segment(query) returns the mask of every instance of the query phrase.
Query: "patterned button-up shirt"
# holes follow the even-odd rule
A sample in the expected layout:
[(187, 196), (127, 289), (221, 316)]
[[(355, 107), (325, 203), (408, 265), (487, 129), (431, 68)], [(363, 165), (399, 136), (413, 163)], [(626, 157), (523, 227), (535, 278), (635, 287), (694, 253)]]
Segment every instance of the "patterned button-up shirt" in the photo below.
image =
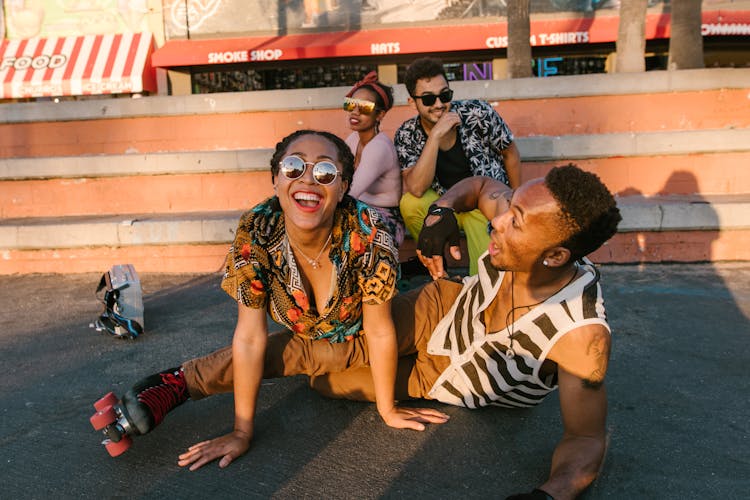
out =
[[(506, 184), (509, 183), (501, 151), (509, 147), (514, 139), (512, 132), (506, 123), (488, 102), (477, 100), (460, 100), (452, 102), (450, 110), (455, 112), (459, 115), (461, 122), (457, 130), (463, 150), (467, 157), (473, 175), (489, 176)], [(427, 140), (427, 135), (421, 124), (419, 116), (415, 116), (403, 123), (395, 133), (394, 141), (401, 169), (412, 167), (417, 163)], [(438, 194), (443, 194), (445, 189), (435, 177), (431, 186)]]
[(226, 259), (222, 288), (239, 302), (251, 308), (266, 308), (274, 320), (300, 336), (311, 339), (327, 339), (332, 343), (350, 340), (362, 333), (362, 304), (379, 304), (390, 300), (397, 292), (398, 254), (392, 237), (380, 220), (378, 213), (367, 205), (346, 195), (335, 211), (330, 251), (328, 257), (334, 265), (335, 282), (328, 302), (314, 307), (304, 289), (301, 277), (285, 231), (284, 216), (277, 198), (273, 197), (261, 203), (241, 217), (234, 241)]

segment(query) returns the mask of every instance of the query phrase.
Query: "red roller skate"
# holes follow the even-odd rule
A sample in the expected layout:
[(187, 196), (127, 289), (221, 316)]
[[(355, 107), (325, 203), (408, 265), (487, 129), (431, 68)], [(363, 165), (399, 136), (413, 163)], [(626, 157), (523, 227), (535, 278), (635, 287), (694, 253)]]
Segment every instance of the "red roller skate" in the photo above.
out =
[(112, 391), (94, 403), (94, 408), (98, 411), (89, 419), (95, 430), (101, 430), (105, 436), (103, 444), (111, 456), (118, 456), (126, 451), (132, 444), (132, 437), (148, 433), (161, 423), (167, 413), (188, 399), (187, 387), (181, 368), (175, 368), (145, 378), (128, 391), (120, 401)]

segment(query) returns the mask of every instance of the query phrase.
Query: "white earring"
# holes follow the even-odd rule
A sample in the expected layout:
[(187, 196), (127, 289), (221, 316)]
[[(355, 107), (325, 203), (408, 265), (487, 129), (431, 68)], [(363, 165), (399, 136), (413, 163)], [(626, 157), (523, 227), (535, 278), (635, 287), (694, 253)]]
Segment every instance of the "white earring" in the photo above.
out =
[(544, 266), (548, 266), (548, 264), (547, 260), (544, 260), (543, 263)]

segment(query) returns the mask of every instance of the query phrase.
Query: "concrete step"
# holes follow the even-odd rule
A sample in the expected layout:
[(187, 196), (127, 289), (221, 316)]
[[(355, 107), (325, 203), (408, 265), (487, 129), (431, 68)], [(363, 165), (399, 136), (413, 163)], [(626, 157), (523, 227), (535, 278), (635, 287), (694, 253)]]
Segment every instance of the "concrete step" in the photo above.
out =
[[(276, 140), (299, 128), (327, 129), (343, 137), (349, 133), (340, 104), (345, 88), (184, 96), (2, 105), (0, 126), (0, 274), (39, 272), (101, 272), (116, 263), (130, 262), (143, 272), (213, 272), (220, 268), (240, 213), (272, 193), (268, 162)], [(542, 176), (551, 166), (571, 161), (597, 174), (619, 197), (625, 219), (620, 232), (594, 256), (599, 262), (630, 262), (722, 260), (750, 260), (750, 206), (750, 145), (750, 69), (718, 69), (477, 82), (453, 82), (457, 98), (482, 98), (492, 103), (513, 129), (522, 154), (524, 179)], [(381, 129), (391, 135), (403, 120), (414, 115), (402, 85), (395, 86), (396, 105), (388, 114)], [(402, 259), (414, 254), (412, 240), (402, 247)]]
[(667, 195), (647, 197), (638, 195), (617, 198), (623, 219), (619, 227), (619, 232), (712, 231), (750, 230), (750, 194), (745, 195)]
[(115, 247), (143, 245), (149, 246), (156, 245), (206, 244), (225, 243), (231, 242), (242, 210), (229, 212), (204, 212), (173, 214), (136, 214), (25, 218), (0, 220), (0, 249), (57, 249), (106, 246)]
[[(272, 152), (269, 148), (249, 150), (84, 156), (56, 158), (25, 158), (0, 160), (0, 218), (122, 214), (127, 213), (172, 213), (248, 209), (271, 194), (269, 160)], [(531, 137), (518, 139), (518, 144), (522, 154), (524, 179), (543, 176), (551, 166), (572, 161), (583, 168), (596, 172), (614, 193), (629, 195), (680, 194), (742, 195), (750, 192), (750, 129)]]
[[(84, 102), (4, 104), (0, 119), (0, 158), (32, 158), (78, 156), (94, 152), (103, 154), (146, 153), (272, 148), (281, 137), (300, 128), (326, 129), (343, 136), (350, 132), (340, 106), (347, 87), (160, 97), (156, 96), (139, 99), (108, 99)], [(670, 131), (750, 127), (750, 102), (746, 97), (750, 79), (750, 69), (709, 69), (677, 71), (654, 71), (635, 75), (617, 74), (567, 76), (510, 80), (453, 82), (456, 99), (479, 98), (491, 101), (518, 137)], [(401, 123), (415, 114), (408, 104), (405, 88), (400, 84), (395, 86), (395, 106), (385, 117), (381, 129), (391, 136)]]
[[(125, 215), (22, 218), (0, 220), (0, 250), (4, 258), (0, 261), (0, 274), (27, 272), (30, 261), (48, 267), (59, 266), (59, 259), (74, 259), (65, 272), (92, 272), (99, 270), (102, 256), (112, 255), (136, 264), (145, 271), (158, 272), (178, 262), (171, 262), (175, 253), (183, 252), (181, 259), (195, 259), (195, 254), (206, 260), (190, 271), (215, 271), (221, 263), (233, 236), (241, 211), (223, 211), (174, 214), (129, 214)], [(613, 242), (599, 257), (600, 262), (627, 262), (629, 252), (615, 248), (619, 245), (632, 245), (638, 235), (650, 234), (667, 241), (677, 233), (691, 232), (704, 234), (706, 238), (715, 239), (714, 233), (722, 233), (732, 247), (733, 238), (743, 243), (750, 231), (750, 195), (712, 196), (690, 196), (626, 197), (617, 199), (623, 215), (619, 236), (624, 243)], [(714, 255), (718, 260), (736, 260), (738, 255), (750, 260), (750, 250), (740, 245), (725, 253), (734, 257), (722, 259)], [(408, 240), (402, 249), (400, 258), (404, 260), (414, 255), (414, 243)], [(653, 262), (661, 259), (658, 253), (649, 257)], [(49, 263), (44, 264), (44, 255), (50, 255)], [(48, 269), (44, 271), (37, 268), (37, 272), (56, 272)]]
[[(109, 246), (231, 243), (241, 211), (224, 211), (169, 214), (138, 214), (0, 219), (0, 249), (43, 249)], [(619, 228), (620, 232), (687, 231), (722, 231), (750, 229), (750, 195), (710, 196), (661, 196), (651, 197), (635, 196), (619, 198), (618, 202), (623, 218)]]
[[(273, 152), (269, 147), (228, 151), (191, 151), (172, 153), (131, 154), (36, 158), (0, 158), (0, 180), (20, 180), (62, 178), (90, 178), (201, 173), (214, 173), (268, 171), (270, 158)], [(573, 161), (583, 159), (621, 157), (639, 157), (750, 152), (750, 128), (737, 129), (724, 128), (718, 129), (687, 131), (639, 132), (599, 134), (522, 137), (516, 139), (524, 162), (561, 161)]]
[(138, 175), (159, 175), (205, 173), (219, 173), (261, 171), (269, 171), (268, 163), (273, 149), (255, 149), (228, 151), (190, 151), (174, 153), (154, 153), (142, 154), (136, 153), (108, 155), (89, 155), (66, 157), (26, 158), (8, 158), (0, 159), (0, 180), (22, 180), (60, 178), (58, 179), (119, 177)]
[(272, 189), (269, 162), (272, 152), (266, 149), (252, 150), (80, 156), (75, 157), (0, 159), (0, 218), (22, 218), (125, 214), (149, 214), (233, 210), (247, 210), (272, 194)]

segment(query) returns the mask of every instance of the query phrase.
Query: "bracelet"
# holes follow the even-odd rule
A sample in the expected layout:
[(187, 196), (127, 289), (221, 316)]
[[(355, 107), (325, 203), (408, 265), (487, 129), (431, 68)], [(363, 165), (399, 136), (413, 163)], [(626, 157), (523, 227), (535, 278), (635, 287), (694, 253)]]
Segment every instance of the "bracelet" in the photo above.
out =
[(444, 211), (448, 210), (449, 211), (455, 214), (455, 210), (451, 207), (447, 207), (439, 206), (435, 204), (432, 204), (428, 209), (428, 215), (431, 215), (442, 216)]

